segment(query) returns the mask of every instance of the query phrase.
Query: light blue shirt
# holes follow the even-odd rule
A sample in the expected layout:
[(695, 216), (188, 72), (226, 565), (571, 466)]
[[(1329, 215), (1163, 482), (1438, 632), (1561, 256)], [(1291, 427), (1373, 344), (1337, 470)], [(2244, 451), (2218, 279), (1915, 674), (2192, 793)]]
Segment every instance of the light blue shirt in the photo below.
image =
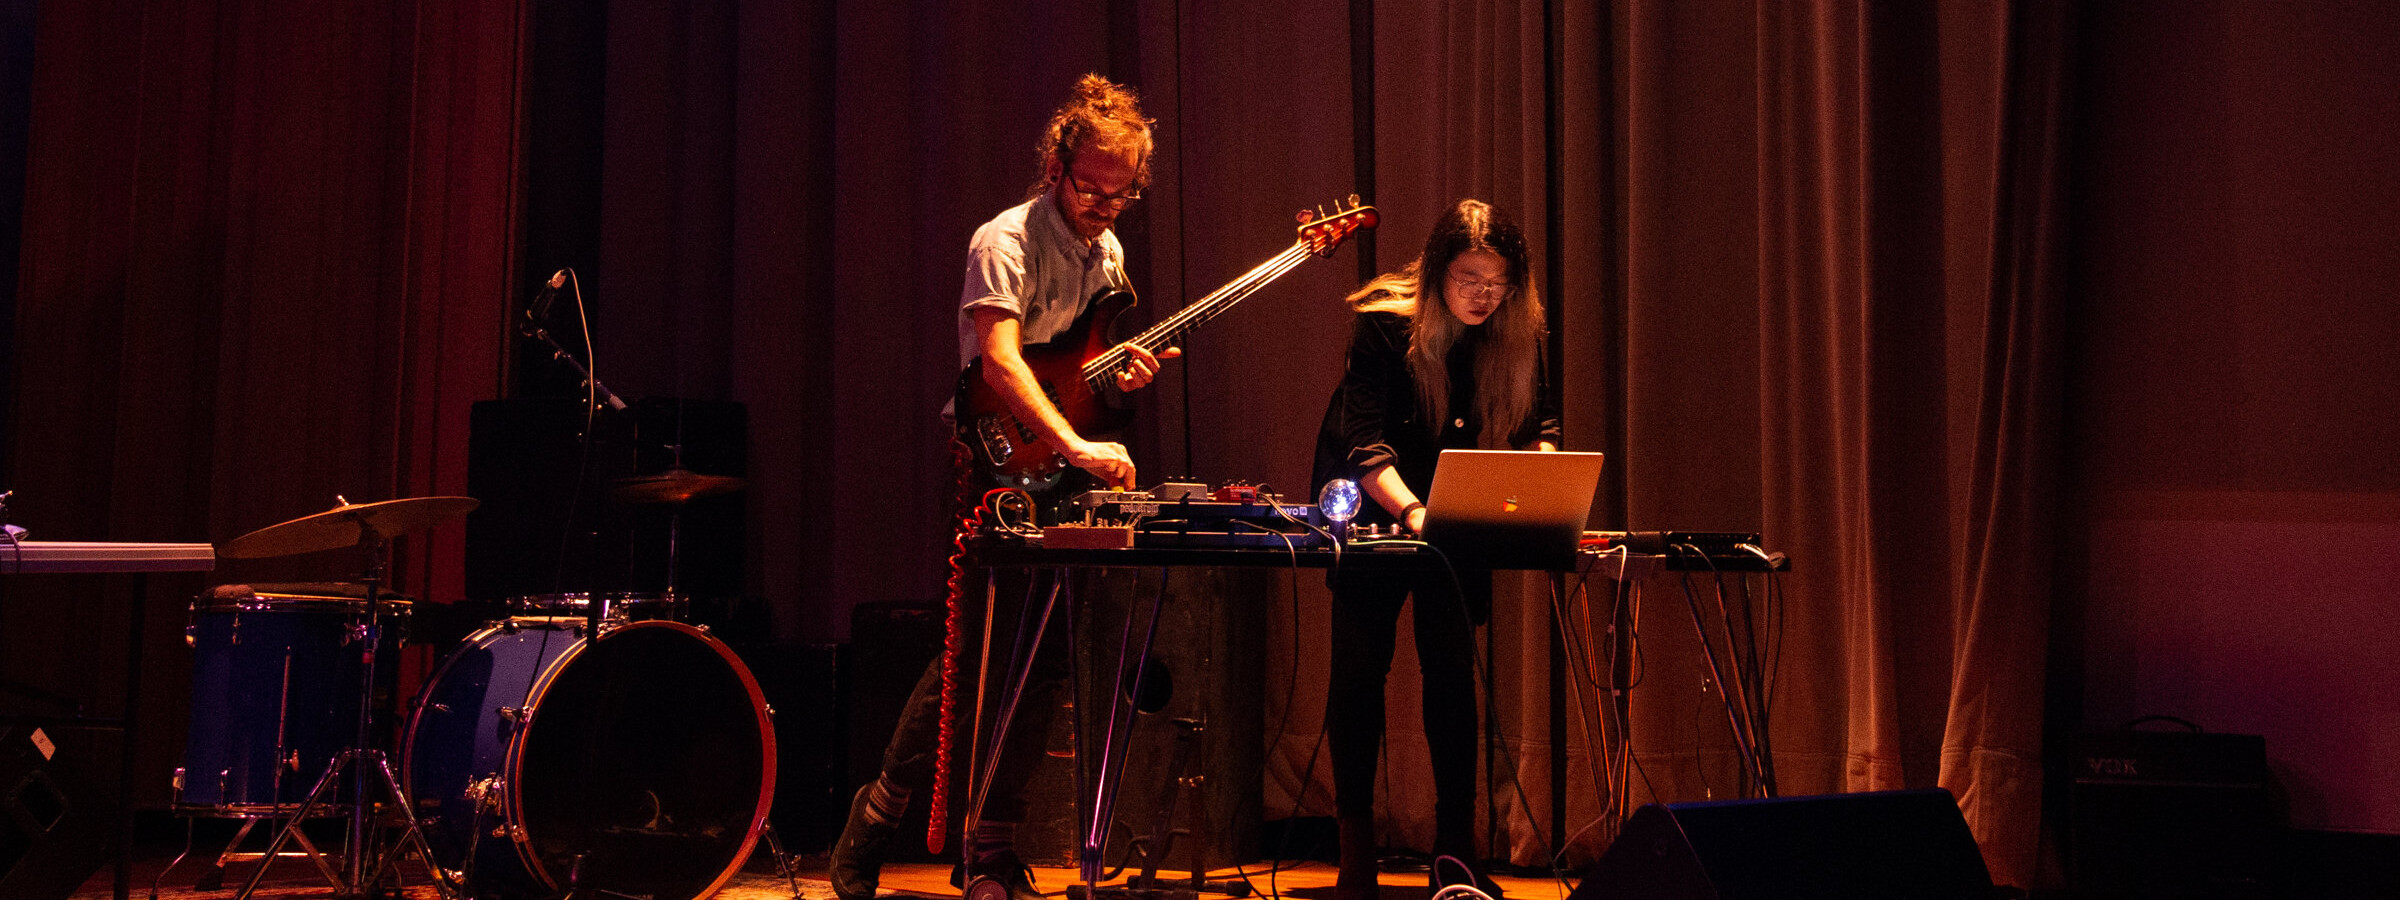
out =
[(982, 352), (974, 327), (975, 310), (987, 308), (1006, 310), (1021, 321), (1020, 336), (1022, 345), (1046, 343), (1066, 330), (1101, 289), (1125, 286), (1124, 251), (1112, 229), (1087, 246), (1060, 213), (1054, 201), (1056, 188), (994, 217), (977, 230), (970, 243), (957, 324), (961, 368)]

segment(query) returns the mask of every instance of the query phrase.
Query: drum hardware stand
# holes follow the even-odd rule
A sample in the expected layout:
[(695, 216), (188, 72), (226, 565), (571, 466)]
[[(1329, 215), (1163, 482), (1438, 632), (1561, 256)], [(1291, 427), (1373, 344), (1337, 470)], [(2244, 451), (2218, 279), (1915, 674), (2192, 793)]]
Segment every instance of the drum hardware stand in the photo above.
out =
[(670, 619), (683, 622), (689, 615), (679, 584), (681, 516), (691, 500), (743, 490), (747, 481), (737, 477), (701, 474), (683, 467), (681, 444), (665, 445), (674, 453), (669, 467), (663, 472), (617, 479), (611, 494), (618, 502), (636, 505), (667, 505), (668, 525), (664, 592)]
[[(262, 869), (269, 863), (269, 853), (241, 853), (237, 849), (261, 820), (257, 818), (246, 818), (214, 861), (195, 881), (193, 887), (197, 891), (211, 892), (222, 889), (224, 875), (230, 863), (253, 858), (258, 860)], [(323, 852), (302, 832), (295, 831), (292, 838), (302, 849), (298, 852), (283, 852), (276, 854), (276, 858), (303, 857), (308, 858), (331, 883), (340, 884), (340, 879)]]
[[(354, 744), (333, 759), (296, 814), (269, 844), (261, 863), (235, 899), (250, 900), (287, 839), (299, 836), (301, 825), (337, 785), (344, 770), (359, 769), (353, 781), (350, 830), (345, 855), (345, 869), (350, 881), (333, 879), (339, 897), (362, 898), (381, 896), (378, 885), (388, 868), (404, 850), (413, 850), (425, 867), (438, 895), (448, 900), (459, 894), (434, 859), (415, 816), (414, 808), (381, 750), (371, 749), (376, 665), (375, 658), (380, 638), (380, 589), (387, 567), (389, 539), (363, 518), (359, 520), (358, 546), (366, 552), (367, 566), (359, 581), (364, 591), (367, 613), (362, 653), (361, 694)], [(379, 827), (369, 781), (385, 789), (404, 824), (400, 839), (370, 862), (369, 845)]]
[[(267, 860), (266, 853), (241, 853), (238, 848), (260, 821), (276, 818), (275, 813), (257, 814), (244, 812), (237, 814), (241, 824), (213, 861), (194, 881), (193, 888), (198, 891), (212, 892), (222, 888), (224, 874), (230, 862), (252, 858), (259, 859), (263, 868)], [(302, 848), (302, 852), (282, 854), (286, 856), (304, 856), (316, 864), (328, 880), (338, 884), (339, 878), (321, 852), (304, 832), (294, 832), (293, 838)], [(161, 871), (154, 881), (153, 897), (156, 883), (191, 854), (189, 824), (204, 813), (188, 813), (187, 817), (187, 841), (184, 850)], [(185, 785), (186, 769), (178, 767), (172, 782), (171, 805), (180, 811), (184, 807), (181, 801)], [(218, 796), (225, 796), (221, 788)]]
[(771, 820), (766, 820), (761, 823), (762, 834), (766, 840), (768, 849), (774, 861), (777, 874), (784, 876), (791, 889), (791, 900), (802, 900), (802, 894), (797, 881), (799, 870), (798, 857), (787, 852)]

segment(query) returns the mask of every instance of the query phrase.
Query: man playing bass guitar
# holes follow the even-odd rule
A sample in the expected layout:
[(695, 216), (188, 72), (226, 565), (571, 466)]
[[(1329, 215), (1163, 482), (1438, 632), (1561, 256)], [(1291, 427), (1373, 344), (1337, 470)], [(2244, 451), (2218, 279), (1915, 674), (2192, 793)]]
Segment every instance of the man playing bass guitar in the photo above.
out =
[[(1076, 98), (1054, 116), (1042, 143), (1043, 175), (1035, 197), (981, 225), (971, 241), (958, 322), (961, 357), (984, 384), (965, 386), (972, 393), (988, 387), (1040, 445), (1112, 486), (1132, 487), (1136, 468), (1122, 443), (1087, 440), (1048, 395), (1022, 353), (1025, 346), (1052, 343), (1080, 321), (1094, 299), (1127, 287), (1122, 246), (1111, 229), (1120, 212), (1139, 198), (1147, 182), (1151, 140), (1147, 120), (1141, 118), (1133, 94), (1093, 75), (1078, 83)], [(1147, 385), (1159, 370), (1159, 359), (1180, 355), (1175, 347), (1153, 353), (1130, 342), (1119, 346), (1130, 358), (1113, 375), (1117, 388), (1130, 391)]]
[[(973, 389), (989, 389), (1015, 420), (1008, 438), (1039, 443), (1026, 449), (1056, 456), (1108, 486), (1133, 487), (1136, 467), (1122, 443), (1091, 440), (1063, 415), (1024, 356), (1024, 347), (1052, 342), (1076, 324), (1096, 298), (1127, 287), (1122, 246), (1111, 229), (1120, 213), (1139, 197), (1147, 181), (1153, 136), (1132, 91), (1097, 75), (1086, 75), (1075, 85), (1073, 97), (1055, 111), (1040, 143), (1040, 175), (1031, 198), (981, 225), (971, 241), (958, 316), (959, 349)], [(875, 895), (881, 866), (914, 792), (933, 786), (944, 701), (939, 657), (916, 686), (894, 732), (878, 779), (859, 790), (832, 856), (829, 877), (840, 900), (869, 900)], [(1012, 846), (1015, 826), (1024, 812), (1022, 789), (1039, 759), (1066, 672), (1061, 629), (1050, 629), (1017, 708), (979, 819), (962, 847), (963, 881), (973, 895), (1040, 900)], [(1155, 378), (1160, 360), (1180, 354), (1174, 347), (1154, 352), (1128, 343), (1111, 380), (1119, 390), (1138, 390)], [(1001, 584), (995, 594), (1004, 603), (1039, 603), (1034, 584)]]

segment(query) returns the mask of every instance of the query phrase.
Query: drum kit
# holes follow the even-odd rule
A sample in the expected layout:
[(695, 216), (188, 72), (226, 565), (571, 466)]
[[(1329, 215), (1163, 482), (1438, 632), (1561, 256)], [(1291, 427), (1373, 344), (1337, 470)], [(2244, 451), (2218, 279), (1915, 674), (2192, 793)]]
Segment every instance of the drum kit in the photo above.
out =
[[(176, 780), (176, 808), (185, 815), (243, 820), (224, 858), (260, 822), (284, 821), (238, 898), (248, 900), (276, 859), (305, 855), (344, 897), (393, 896), (413, 861), (441, 897), (638, 897), (673, 900), (708, 897), (738, 873), (768, 829), (776, 756), (772, 713), (748, 667), (704, 626), (689, 623), (669, 565), (668, 590), (658, 594), (568, 593), (518, 597), (442, 657), (398, 723), (378, 719), (398, 683), (393, 658), (407, 639), (413, 604), (382, 587), (391, 538), (462, 518), (478, 504), (472, 497), (425, 497), (338, 506), (252, 532), (220, 547), (225, 558), (273, 557), (354, 547), (365, 556), (364, 572), (354, 581), (328, 584), (219, 586), (192, 602), (186, 634), (195, 653), (190, 737)], [(742, 488), (741, 480), (677, 470), (619, 480), (611, 494), (624, 503), (676, 503)], [(303, 824), (347, 819), (340, 858), (319, 851)]]

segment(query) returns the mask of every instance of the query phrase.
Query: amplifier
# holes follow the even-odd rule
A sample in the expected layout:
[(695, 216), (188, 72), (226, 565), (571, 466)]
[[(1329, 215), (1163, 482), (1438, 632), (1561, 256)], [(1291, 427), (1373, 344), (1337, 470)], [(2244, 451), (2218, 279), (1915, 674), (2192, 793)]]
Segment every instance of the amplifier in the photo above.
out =
[(2079, 895), (2133, 891), (2160, 896), (2215, 897), (2256, 897), (2267, 891), (2271, 854), (2278, 833), (2262, 737), (2254, 735), (2126, 730), (2075, 734), (2071, 759), (2070, 878)]
[(1622, 546), (1633, 552), (1663, 555), (1684, 553), (1696, 548), (1703, 555), (1710, 557), (1744, 555), (1743, 545), (1761, 546), (1761, 534), (1752, 532), (1650, 531), (1630, 531), (1626, 532), (1597, 532), (1604, 546)]

